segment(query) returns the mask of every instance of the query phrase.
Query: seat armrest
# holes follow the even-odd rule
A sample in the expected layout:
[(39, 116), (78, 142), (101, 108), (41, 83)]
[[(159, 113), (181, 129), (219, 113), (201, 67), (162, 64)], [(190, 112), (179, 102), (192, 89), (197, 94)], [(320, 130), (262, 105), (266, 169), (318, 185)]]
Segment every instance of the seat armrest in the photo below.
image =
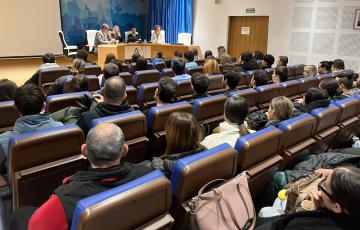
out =
[(172, 224), (173, 226), (174, 221), (173, 217), (169, 214), (167, 213), (163, 215), (155, 219), (154, 219), (147, 223), (137, 228), (136, 229), (136, 230), (140, 230), (140, 229), (144, 230), (148, 230), (167, 229), (171, 229)]

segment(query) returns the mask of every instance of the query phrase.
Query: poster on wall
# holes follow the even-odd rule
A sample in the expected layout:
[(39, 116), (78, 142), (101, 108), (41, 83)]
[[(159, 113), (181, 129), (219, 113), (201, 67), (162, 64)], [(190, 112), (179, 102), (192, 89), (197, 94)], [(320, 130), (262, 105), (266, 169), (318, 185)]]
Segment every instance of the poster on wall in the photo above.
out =
[(241, 27), (241, 34), (244, 35), (250, 35), (250, 27)]
[(360, 30), (360, 9), (356, 9), (355, 14), (354, 29), (355, 30)]

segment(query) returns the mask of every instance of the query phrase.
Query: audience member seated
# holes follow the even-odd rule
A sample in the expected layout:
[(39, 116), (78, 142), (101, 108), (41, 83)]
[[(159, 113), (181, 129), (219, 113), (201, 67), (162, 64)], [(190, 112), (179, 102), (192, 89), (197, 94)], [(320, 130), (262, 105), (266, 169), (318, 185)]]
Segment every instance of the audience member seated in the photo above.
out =
[(126, 94), (126, 84), (123, 79), (118, 76), (113, 76), (106, 80), (104, 87), (101, 91), (101, 95), (98, 95), (96, 99), (98, 104), (94, 110), (89, 111), (82, 113), (77, 123), (78, 126), (84, 131), (85, 135), (88, 133), (91, 127), (91, 123), (93, 119), (114, 115), (125, 113), (133, 111), (133, 109), (126, 100), (127, 95)]
[[(88, 91), (88, 79), (85, 75), (81, 74), (78, 74), (73, 77), (67, 78), (60, 80), (62, 78), (58, 78), (51, 86), (47, 94), (48, 96), (52, 95), (56, 95), (66, 93), (79, 92), (84, 91)], [(65, 84), (69, 79), (70, 83), (70, 84), (68, 89), (66, 90)]]
[(104, 63), (104, 65), (109, 64), (107, 63), (111, 63), (112, 60), (116, 60), (116, 56), (114, 54), (110, 53), (109, 52), (106, 56)]
[(62, 76), (56, 79), (55, 82), (52, 83), (47, 93), (47, 95), (55, 95), (64, 93), (64, 86), (67, 81), (73, 77), (72, 75), (74, 75), (83, 74), (83, 73), (85, 69), (85, 62), (81, 59), (77, 58), (73, 60), (71, 70), (71, 75), (69, 75)]
[(337, 82), (338, 80), (340, 91), (341, 91), (343, 96), (346, 97), (350, 97), (356, 95), (360, 93), (360, 89), (355, 87), (355, 88), (353, 87), (354, 81), (354, 79), (352, 75), (351, 76), (339, 77), (336, 78)]
[[(16, 89), (14, 95), (14, 101), (16, 108), (20, 111), (21, 117), (17, 119), (12, 130), (1, 134), (0, 135), (0, 159), (6, 160), (8, 153), (8, 149), (9, 139), (14, 135), (56, 127), (62, 126), (63, 124), (55, 121), (51, 118), (49, 114), (44, 113), (46, 96), (42, 89), (35, 85), (31, 84), (26, 84)], [(5, 156), (1, 156), (1, 155), (5, 154)]]
[(273, 63), (274, 65), (275, 60), (274, 56), (270, 54), (266, 54), (265, 56), (264, 54), (264, 58), (262, 62), (262, 69), (272, 68)]
[(45, 203), (35, 210), (30, 219), (28, 225), (29, 229), (35, 229), (39, 230), (46, 229), (70, 229), (74, 210), (78, 201), (85, 198), (121, 185), (145, 175), (152, 171), (150, 168), (140, 165), (126, 163), (120, 163), (122, 157), (125, 157), (128, 151), (128, 147), (125, 143), (123, 131), (117, 126), (110, 123), (104, 123), (98, 125), (91, 129), (87, 137), (86, 144), (82, 145), (81, 150), (82, 154), (87, 157), (91, 167), (86, 171), (80, 171), (69, 177), (63, 180), (63, 184), (59, 186)]
[(217, 48), (218, 54), (218, 58), (221, 58), (222, 55), (226, 54), (226, 50), (224, 46), (220, 46)]
[(203, 72), (206, 74), (211, 75), (215, 75), (220, 74), (220, 70), (219, 65), (215, 58), (211, 56), (209, 56), (206, 60), (204, 66)]
[(119, 70), (119, 73), (123, 72), (122, 71), (122, 61), (118, 59), (114, 59), (109, 62), (112, 63), (118, 66)]
[(255, 51), (254, 54), (254, 58), (258, 61), (263, 61), (264, 60), (264, 56), (263, 52), (259, 51)]
[(180, 50), (176, 50), (174, 53), (174, 58), (178, 58), (182, 59), (183, 58), (183, 54)]
[(276, 67), (287, 66), (288, 64), (288, 57), (286, 56), (279, 56), (276, 62)]
[(296, 103), (294, 104), (295, 108), (301, 112), (305, 113), (309, 113), (314, 109), (326, 107), (330, 104), (330, 100), (326, 92), (322, 89), (313, 87), (314, 88), (309, 88), (301, 101), (301, 103)]
[(247, 122), (249, 128), (257, 131), (272, 125), (278, 127), (279, 123), (285, 120), (292, 118), (294, 114), (294, 106), (291, 100), (284, 96), (280, 96), (272, 99), (269, 105), (268, 110), (260, 110), (253, 113), (249, 115)]
[(180, 112), (174, 112), (168, 118), (165, 126), (166, 136), (166, 141), (167, 141), (165, 153), (164, 155), (158, 158), (153, 158), (150, 164), (153, 169), (158, 169), (165, 173), (166, 176), (171, 177), (171, 174), (175, 166), (177, 160), (182, 158), (205, 150), (200, 144), (203, 139), (203, 131), (201, 127), (196, 119), (192, 114)]
[[(316, 229), (315, 225), (323, 229), (342, 229), (353, 230), (357, 229), (360, 224), (360, 200), (356, 198), (360, 195), (359, 191), (360, 169), (358, 168), (346, 166), (333, 169), (324, 169), (317, 171), (322, 175), (323, 179), (318, 185), (310, 190), (310, 198), (313, 204), (314, 211), (303, 211), (271, 218), (272, 219), (259, 219), (257, 229), (277, 229), (276, 226), (281, 226), (281, 229)], [(267, 217), (279, 215), (278, 210), (284, 208), (278, 207), (278, 209), (272, 213), (267, 210), (263, 210), (260, 212), (260, 216), (267, 216)]]
[(344, 70), (345, 69), (345, 65), (343, 60), (341, 59), (336, 59), (335, 61), (334, 59), (331, 69), (331, 71), (335, 73), (335, 72), (339, 72)]
[(287, 81), (289, 76), (289, 72), (288, 68), (284, 66), (279, 66), (281, 67), (277, 67), (274, 71), (272, 77), (273, 82), (276, 83), (286, 82)]
[(61, 67), (56, 63), (56, 59), (54, 54), (52, 53), (47, 53), (42, 56), (42, 58), (43, 64), (40, 66), (38, 71), (29, 79), (24, 83), (27, 84), (31, 84), (38, 85), (39, 81), (39, 70), (41, 70), (51, 68), (56, 68)]
[(236, 87), (237, 87), (240, 81), (241, 74), (240, 73), (233, 70), (229, 71), (227, 71), (224, 75), (224, 80), (223, 82), (225, 90), (225, 94), (228, 98), (230, 94), (230, 93), (234, 91), (236, 91)]
[(14, 100), (14, 94), (16, 89), (18, 88), (15, 82), (12, 81), (7, 79), (1, 79), (0, 82), (0, 102), (7, 101), (8, 101)]
[(208, 50), (206, 50), (204, 54), (204, 58), (207, 59), (208, 57), (213, 56), (212, 51)]
[(174, 58), (171, 64), (173, 72), (174, 70), (175, 75), (172, 79), (176, 81), (181, 80), (190, 80), (191, 78), (191, 76), (190, 75), (185, 73), (185, 62), (179, 58)]
[(120, 72), (118, 67), (117, 65), (112, 63), (109, 63), (105, 65), (103, 70), (103, 74), (98, 77), (101, 88), (104, 86), (106, 80), (111, 77), (114, 76), (119, 76)]
[(138, 57), (136, 61), (136, 65), (133, 72), (137, 71), (148, 70), (148, 63), (146, 59), (144, 57), (140, 56), (141, 57)]
[(266, 127), (273, 125), (273, 126), (278, 127), (279, 123), (285, 120), (292, 118), (294, 109), (294, 106), (291, 100), (286, 97), (282, 96), (280, 96), (272, 99), (269, 105), (268, 114), (267, 112), (268, 117), (268, 121), (265, 126)]
[(308, 65), (304, 67), (304, 74), (303, 72), (304, 77), (313, 77), (317, 75), (317, 68), (315, 66), (311, 65)]
[(79, 58), (84, 60), (85, 64), (85, 66), (92, 66), (97, 64), (89, 61), (88, 60), (88, 51), (84, 50), (86, 49), (81, 49), (79, 50), (78, 50), (75, 56), (75, 58)]
[(254, 58), (253, 57), (251, 52), (247, 51), (243, 52), (242, 52), (240, 56), (239, 66), (243, 69), (241, 70), (245, 72), (252, 70), (256, 70), (260, 69), (260, 67), (257, 63), (257, 60)]
[(223, 72), (224, 74), (228, 71), (234, 70), (235, 69), (235, 65), (232, 62), (231, 56), (227, 54), (222, 54), (220, 57), (220, 64), (223, 65)]
[(258, 70), (254, 71), (254, 72), (250, 83), (251, 87), (255, 88), (260, 86), (267, 85), (269, 80), (268, 77), (268, 75), (262, 70)]
[(194, 62), (195, 55), (194, 54), (192, 51), (186, 51), (184, 54), (185, 62), (186, 60), (185, 68), (194, 67), (198, 66), (196, 62)]
[(208, 91), (209, 83), (209, 77), (205, 74), (195, 73), (191, 78), (191, 82), (192, 88), (194, 95), (193, 99), (188, 103), (193, 104), (195, 99), (205, 98), (206, 97), (211, 96), (206, 92)]
[(318, 66), (318, 74), (324, 74), (331, 73), (331, 70), (333, 63), (332, 61), (321, 61)]
[(249, 107), (247, 101), (242, 97), (236, 95), (227, 99), (224, 106), (224, 115), (225, 121), (219, 124), (219, 133), (215, 133), (210, 135), (205, 138), (201, 145), (209, 149), (214, 147), (223, 143), (228, 143), (231, 147), (235, 147), (236, 142), (239, 137), (248, 134), (254, 131), (249, 130), (245, 127), (244, 122), (248, 115)]
[(319, 87), (323, 90), (326, 91), (331, 101), (336, 101), (341, 100), (346, 98), (346, 96), (341, 93), (339, 88), (339, 84), (337, 80), (333, 78), (326, 78), (320, 81)]
[(136, 63), (137, 60), (140, 56), (140, 54), (136, 53), (134, 53), (131, 58), (131, 63)]
[(172, 60), (173, 59), (165, 59), (165, 64), (166, 68), (171, 68)]
[(154, 57), (151, 61), (154, 65), (160, 62), (164, 62), (163, 54), (162, 51), (158, 50), (157, 49), (154, 53)]

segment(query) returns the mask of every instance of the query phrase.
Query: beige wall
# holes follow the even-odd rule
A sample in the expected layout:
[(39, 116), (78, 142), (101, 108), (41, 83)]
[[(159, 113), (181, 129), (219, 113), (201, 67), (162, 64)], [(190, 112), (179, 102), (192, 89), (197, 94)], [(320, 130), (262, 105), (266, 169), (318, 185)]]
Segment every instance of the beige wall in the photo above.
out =
[(0, 57), (15, 56), (30, 56), (41, 55), (46, 52), (52, 52), (56, 54), (62, 54), (62, 48), (57, 31), (61, 28), (61, 23), (59, 5), (59, 0), (0, 0), (0, 28), (1, 32), (0, 41)]

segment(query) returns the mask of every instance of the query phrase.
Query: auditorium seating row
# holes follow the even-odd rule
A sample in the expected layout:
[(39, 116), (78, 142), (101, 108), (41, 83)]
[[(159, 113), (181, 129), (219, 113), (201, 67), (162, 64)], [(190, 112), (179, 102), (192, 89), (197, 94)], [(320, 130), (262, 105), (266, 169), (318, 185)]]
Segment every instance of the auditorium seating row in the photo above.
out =
[[(283, 169), (291, 168), (297, 160), (309, 151), (314, 154), (323, 152), (341, 146), (351, 141), (352, 136), (359, 134), (360, 95), (339, 101), (325, 108), (315, 109), (310, 114), (306, 113), (280, 123), (278, 128), (271, 126), (259, 131), (240, 137), (235, 146), (235, 150), (224, 144), (204, 152), (187, 157), (179, 161), (176, 166), (171, 178), (173, 194), (181, 203), (192, 197), (200, 187), (212, 179), (227, 178), (237, 172), (247, 171), (251, 193), (254, 200), (261, 193), (271, 179), (274, 172)], [(86, 141), (81, 129), (75, 125), (65, 125), (67, 126), (12, 136), (9, 142), (8, 180), (13, 196), (13, 209), (27, 205), (36, 206), (44, 202), (63, 179), (79, 170), (86, 170), (88, 163), (81, 154), (80, 147)], [(139, 111), (97, 119), (93, 121), (92, 125), (103, 122), (113, 122), (123, 129), (126, 142), (129, 146), (129, 153), (123, 160), (137, 163), (146, 159), (148, 150), (164, 149), (166, 143), (164, 127), (167, 117), (174, 111), (195, 112), (196, 106), (202, 107), (203, 111), (211, 111), (213, 109), (201, 104), (202, 98), (195, 101), (194, 107), (185, 102), (151, 108), (148, 119)], [(192, 172), (192, 162), (204, 157), (204, 161), (195, 164)], [(201, 121), (203, 115), (208, 115), (204, 112), (194, 115)], [(205, 158), (213, 153), (213, 157)], [(164, 153), (153, 152), (157, 155)], [(47, 181), (46, 186), (43, 181)]]
[[(259, 108), (263, 108), (268, 105), (272, 98), (282, 95), (293, 99), (298, 98), (306, 92), (311, 87), (316, 87), (322, 79), (329, 78), (333, 78), (335, 74), (322, 74), (315, 77), (300, 78), (296, 80), (292, 80), (278, 84), (271, 84), (254, 88), (241, 89), (230, 93), (230, 96), (239, 95), (245, 98), (248, 102), (250, 107), (250, 111), (254, 111)], [(157, 88), (157, 83), (144, 83), (139, 86), (139, 88), (135, 88), (134, 86), (128, 85), (126, 90), (127, 94), (127, 99), (130, 104), (135, 107), (144, 110), (148, 109), (155, 105), (154, 95)], [(80, 92), (48, 96), (46, 102), (46, 111), (52, 113), (70, 106), (77, 106), (76, 99), (79, 95), (86, 94), (92, 94), (86, 90), (85, 92)], [(11, 129), (17, 119), (20, 115), (16, 109), (13, 101), (9, 101), (5, 102), (0, 102), (0, 133)], [(188, 100), (192, 98), (193, 94), (190, 80), (182, 80), (177, 82), (176, 98), (179, 100)], [(218, 94), (224, 92), (222, 80), (224, 75), (209, 75), (210, 80), (209, 93), (212, 94)], [(239, 84), (239, 88), (244, 88), (243, 85)]]

